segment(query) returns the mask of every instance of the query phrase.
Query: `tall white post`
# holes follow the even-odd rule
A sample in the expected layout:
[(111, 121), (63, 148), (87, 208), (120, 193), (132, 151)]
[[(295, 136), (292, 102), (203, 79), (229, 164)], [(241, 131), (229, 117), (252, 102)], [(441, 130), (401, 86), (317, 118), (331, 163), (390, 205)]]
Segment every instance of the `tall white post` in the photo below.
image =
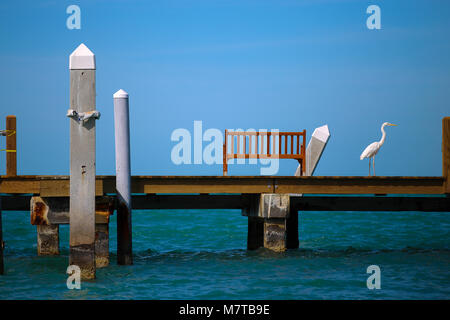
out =
[(82, 43), (70, 56), (70, 109), (68, 114), (70, 118), (70, 256), (69, 261), (70, 265), (77, 265), (81, 270), (81, 279), (95, 279), (95, 177), (96, 173), (95, 158), (96, 145), (95, 120), (92, 116), (95, 112), (96, 96), (95, 76), (96, 72), (95, 55)]
[(130, 154), (129, 113), (129, 100), (128, 93), (121, 89), (113, 95), (114, 101), (115, 140), (116, 168), (116, 188), (118, 201), (117, 216), (117, 261), (119, 265), (129, 265), (133, 264), (132, 253), (132, 236), (131, 213), (131, 177)]

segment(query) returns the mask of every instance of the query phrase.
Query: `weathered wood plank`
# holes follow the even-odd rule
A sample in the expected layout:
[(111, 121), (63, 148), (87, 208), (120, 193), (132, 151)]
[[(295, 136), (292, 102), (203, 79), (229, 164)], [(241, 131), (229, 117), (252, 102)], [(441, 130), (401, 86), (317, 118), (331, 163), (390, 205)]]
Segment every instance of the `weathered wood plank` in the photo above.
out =
[[(150, 193), (261, 193), (272, 192), (273, 185), (272, 183), (272, 179), (262, 179), (258, 178), (254, 179), (248, 177), (239, 179), (219, 179), (215, 177), (189, 178), (184, 177), (172, 178), (152, 177), (154, 178), (143, 178), (140, 182), (140, 186), (143, 186), (143, 192), (141, 188), (139, 188), (139, 192)], [(137, 194), (137, 190), (133, 186), (133, 177), (132, 179), (132, 192)]]
[(4, 257), (3, 253), (4, 249), (3, 235), (2, 218), (2, 198), (0, 195), (0, 275), (3, 275), (4, 273)]
[[(30, 223), (33, 225), (46, 225), (69, 224), (70, 220), (69, 199), (68, 197), (37, 197), (32, 197), (29, 201), (30, 205)], [(112, 197), (97, 197), (95, 205), (95, 224), (105, 224), (109, 223), (109, 217), (113, 214), (115, 205), (115, 199)]]
[(316, 177), (277, 177), (275, 180), (275, 193), (320, 194), (442, 194), (444, 181), (443, 177)]
[(17, 176), (17, 151), (16, 138), (17, 134), (16, 130), (16, 116), (12, 115), (6, 116), (6, 129), (7, 133), (6, 138), (6, 175), (11, 176)]
[(445, 177), (444, 191), (445, 193), (450, 194), (450, 117), (444, 117), (442, 123), (442, 130), (443, 134), (442, 139), (442, 146), (443, 174), (444, 179)]
[(0, 193), (13, 194), (40, 194), (40, 181), (36, 179), (29, 179), (23, 180), (14, 178), (8, 179), (4, 176), (0, 176)]
[[(373, 177), (342, 177), (338, 176), (328, 177), (315, 176), (311, 177), (273, 176), (245, 176), (241, 177), (217, 176), (131, 176), (132, 193), (247, 193), (251, 194), (264, 193), (292, 193), (315, 194), (444, 194), (444, 177), (383, 177), (379, 176)], [(12, 177), (0, 176), (0, 192), (8, 194), (19, 194), (23, 193), (40, 194), (43, 181), (46, 196), (68, 196), (50, 184), (60, 186), (69, 181), (69, 176), (22, 176)], [(115, 192), (115, 176), (96, 176), (96, 196)], [(63, 184), (60, 180), (67, 180)]]
[[(412, 211), (435, 212), (450, 212), (450, 197), (432, 197), (428, 196), (414, 197), (400, 197), (382, 196), (378, 197), (368, 196), (306, 196), (304, 197), (290, 197), (290, 204), (295, 206), (296, 210), (309, 211)], [(250, 198), (258, 195), (241, 195), (132, 195), (132, 201), (133, 203), (132, 208), (137, 210), (152, 209), (237, 209), (250, 208)], [(30, 196), (2, 196), (3, 211), (30, 211)], [(62, 219), (62, 214), (57, 218), (62, 220), (50, 220), (54, 223), (68, 223), (68, 197), (54, 197), (53, 199), (63, 202), (65, 207), (64, 211), (67, 217)], [(96, 199), (96, 223), (106, 223), (106, 217), (100, 216), (98, 211), (107, 212), (106, 208), (100, 209)], [(248, 210), (244, 210), (244, 215), (251, 215)], [(114, 197), (107, 197), (104, 199), (111, 199), (110, 201), (114, 202)], [(259, 200), (255, 201), (258, 205)], [(53, 209), (56, 206), (51, 205)]]

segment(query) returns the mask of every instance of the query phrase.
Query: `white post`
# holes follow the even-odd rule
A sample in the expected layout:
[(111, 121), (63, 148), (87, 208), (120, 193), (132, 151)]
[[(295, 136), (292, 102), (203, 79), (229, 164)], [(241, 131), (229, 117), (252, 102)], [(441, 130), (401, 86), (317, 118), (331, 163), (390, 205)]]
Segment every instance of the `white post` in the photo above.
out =
[[(330, 133), (327, 125), (324, 125), (315, 129), (310, 140), (308, 145), (306, 149), (306, 169), (305, 176), (312, 176), (324, 150), (329, 139)], [(300, 164), (295, 172), (295, 176), (301, 176), (300, 168)]]
[(129, 265), (133, 264), (132, 253), (132, 239), (131, 216), (131, 177), (130, 154), (129, 116), (129, 100), (128, 93), (121, 89), (113, 95), (114, 101), (115, 140), (116, 168), (116, 188), (118, 201), (117, 216), (117, 261), (119, 265)]
[(95, 158), (95, 118), (88, 116), (95, 112), (96, 99), (95, 72), (95, 55), (82, 43), (70, 56), (70, 109), (68, 114), (70, 118), (70, 253), (69, 264), (78, 266), (81, 270), (81, 279), (95, 279), (95, 177), (96, 173)]

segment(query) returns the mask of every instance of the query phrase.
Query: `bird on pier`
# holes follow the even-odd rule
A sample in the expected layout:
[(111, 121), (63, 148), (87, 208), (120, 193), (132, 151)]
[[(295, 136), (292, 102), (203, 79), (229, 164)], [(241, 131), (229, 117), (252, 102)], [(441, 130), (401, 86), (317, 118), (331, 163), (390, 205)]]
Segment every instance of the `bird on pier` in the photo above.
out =
[(375, 164), (374, 160), (375, 156), (381, 147), (384, 143), (385, 142), (386, 134), (385, 129), (384, 131), (385, 126), (395, 126), (397, 125), (388, 122), (384, 122), (381, 127), (382, 137), (380, 141), (378, 141), (374, 142), (367, 146), (360, 156), (360, 160), (362, 160), (365, 158), (369, 158), (369, 175), (370, 177), (371, 158), (373, 162), (373, 174), (375, 177)]

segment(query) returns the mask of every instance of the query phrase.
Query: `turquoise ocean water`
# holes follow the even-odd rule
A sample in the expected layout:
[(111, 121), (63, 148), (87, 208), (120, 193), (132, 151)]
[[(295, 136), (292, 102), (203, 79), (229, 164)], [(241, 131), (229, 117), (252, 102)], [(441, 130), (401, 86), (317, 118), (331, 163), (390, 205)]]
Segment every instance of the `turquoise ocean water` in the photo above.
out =
[[(134, 266), (116, 266), (116, 218), (114, 214), (110, 226), (111, 266), (97, 270), (97, 280), (81, 282), (82, 290), (68, 290), (66, 286), (67, 277), (69, 226), (60, 226), (61, 255), (56, 257), (38, 257), (36, 253), (36, 229), (29, 224), (29, 212), (3, 212), (3, 226), (6, 249), (5, 255), (6, 275), (0, 277), (0, 299), (450, 299), (450, 213), (412, 213), (385, 212), (373, 213), (341, 212), (299, 212), (300, 249), (280, 253), (273, 253), (264, 249), (253, 251), (246, 251), (247, 219), (237, 210), (150, 210), (133, 212), (133, 236)], [(369, 265), (378, 265), (381, 270), (381, 290), (367, 290), (366, 282), (369, 275), (366, 271)]]

